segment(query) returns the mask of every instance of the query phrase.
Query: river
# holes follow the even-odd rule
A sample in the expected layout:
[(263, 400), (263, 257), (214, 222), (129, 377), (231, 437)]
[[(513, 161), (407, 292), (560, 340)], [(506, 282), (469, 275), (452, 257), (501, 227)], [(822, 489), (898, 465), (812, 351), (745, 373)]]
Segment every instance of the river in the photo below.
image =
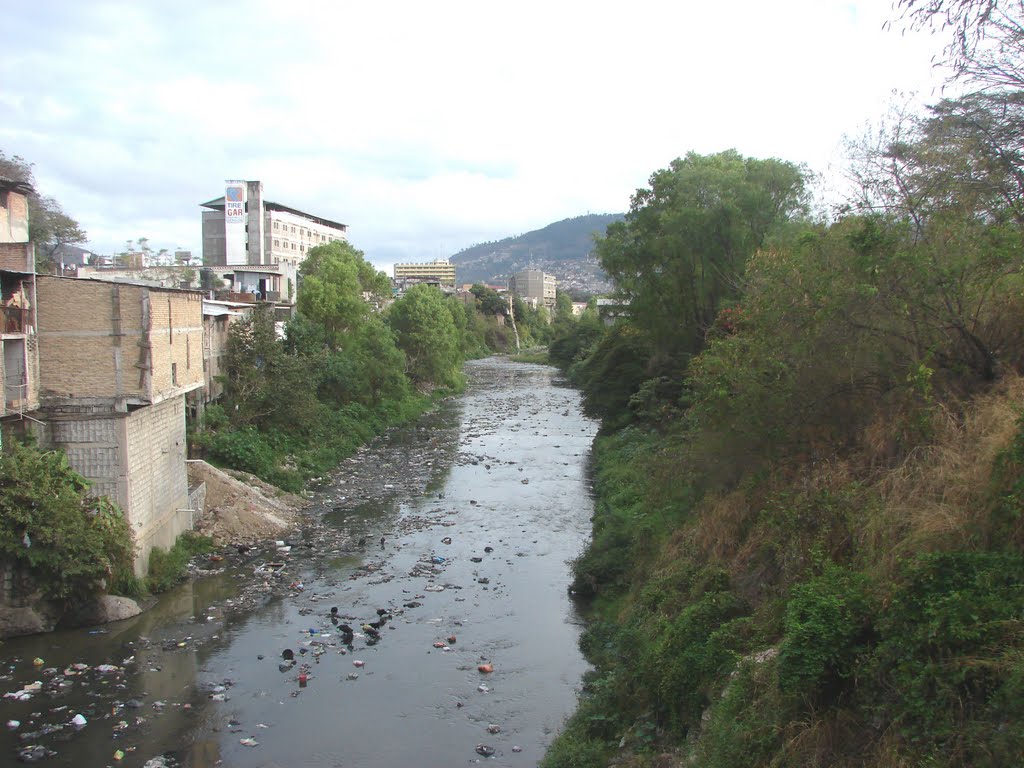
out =
[[(554, 369), (493, 358), (467, 364), (468, 390), (413, 426), (393, 431), (344, 464), (316, 490), (312, 525), (286, 558), (269, 552), (181, 586), (141, 616), (118, 624), (11, 640), (0, 646), (2, 691), (13, 692), (38, 679), (44, 689), (26, 701), (0, 699), (0, 719), (21, 724), (0, 734), (0, 753), (13, 759), (32, 744), (43, 766), (185, 766), (189, 768), (295, 766), (449, 766), (478, 762), (496, 766), (535, 766), (573, 708), (586, 666), (577, 646), (582, 621), (568, 597), (569, 563), (586, 545), (592, 508), (586, 464), (597, 424), (582, 415), (578, 393), (561, 384)], [(253, 583), (253, 570), (275, 560), (287, 563), (281, 576), (292, 587), (239, 607), (242, 585)], [(356, 631), (348, 646), (339, 628), (342, 623)], [(281, 662), (284, 648), (295, 652), (294, 667)], [(378, 640), (362, 625), (379, 621)], [(77, 713), (87, 720), (80, 728), (68, 724)]]

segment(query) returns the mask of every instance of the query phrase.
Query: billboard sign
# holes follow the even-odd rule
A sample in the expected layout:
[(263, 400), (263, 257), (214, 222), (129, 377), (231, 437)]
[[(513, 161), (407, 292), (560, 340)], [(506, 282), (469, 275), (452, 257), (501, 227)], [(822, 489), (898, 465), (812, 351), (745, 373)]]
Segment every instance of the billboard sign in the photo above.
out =
[(226, 264), (231, 265), (247, 264), (247, 250), (245, 226), (246, 220), (246, 181), (228, 180), (225, 184), (225, 242)]

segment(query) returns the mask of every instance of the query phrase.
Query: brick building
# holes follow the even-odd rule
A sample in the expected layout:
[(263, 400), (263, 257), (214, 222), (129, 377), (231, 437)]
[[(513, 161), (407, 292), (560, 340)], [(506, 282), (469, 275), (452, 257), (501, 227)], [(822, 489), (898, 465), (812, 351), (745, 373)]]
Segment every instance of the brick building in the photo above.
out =
[(0, 418), (6, 421), (21, 420), (28, 411), (35, 410), (39, 404), (34, 245), (29, 238), (28, 196), (32, 191), (32, 186), (0, 175), (0, 348), (0, 380), (4, 394), (0, 402)]
[(40, 409), (45, 446), (64, 449), (72, 467), (90, 481), (92, 494), (107, 495), (119, 504), (131, 525), (136, 545), (136, 573), (145, 573), (152, 546), (169, 547), (180, 533), (192, 527), (186, 466), (185, 395), (204, 386), (202, 293), (114, 282), (43, 276), (37, 277)]

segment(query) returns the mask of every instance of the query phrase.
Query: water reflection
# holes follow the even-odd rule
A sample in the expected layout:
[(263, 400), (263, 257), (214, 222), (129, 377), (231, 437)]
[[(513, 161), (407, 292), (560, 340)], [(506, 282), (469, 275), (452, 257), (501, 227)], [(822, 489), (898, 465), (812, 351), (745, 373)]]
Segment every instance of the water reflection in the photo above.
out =
[[(30, 659), (44, 654), (47, 665), (117, 663), (135, 654), (127, 673), (104, 682), (97, 678), (56, 699), (0, 703), (4, 718), (61, 723), (77, 708), (86, 708), (91, 723), (67, 742), (41, 738), (58, 752), (49, 765), (110, 765), (116, 748), (126, 751), (121, 765), (138, 766), (161, 752), (190, 767), (232, 766), (447, 765), (476, 760), (475, 745), (485, 741), (497, 750), (489, 765), (533, 765), (574, 705), (576, 688), (586, 666), (576, 647), (581, 622), (567, 596), (568, 564), (585, 543), (592, 511), (585, 466), (596, 425), (581, 415), (578, 395), (558, 382), (549, 368), (489, 360), (468, 364), (469, 391), (411, 429), (397, 430), (322, 483), (315, 507), (326, 536), (294, 551), (288, 576), (304, 582), (304, 589), (241, 612), (223, 610), (245, 575), (235, 570), (176, 589), (153, 610), (95, 636), (81, 630), (8, 643), (7, 690), (14, 690), (37, 674)], [(356, 630), (352, 650), (345, 648), (327, 613), (333, 605)], [(279, 669), (284, 648), (296, 651), (296, 667)], [(18, 735), (4, 732), (3, 754), (14, 755)], [(379, 619), (378, 643), (361, 625)], [(486, 660), (495, 670), (483, 676), (476, 668)], [(215, 686), (224, 686), (222, 702), (210, 697)]]

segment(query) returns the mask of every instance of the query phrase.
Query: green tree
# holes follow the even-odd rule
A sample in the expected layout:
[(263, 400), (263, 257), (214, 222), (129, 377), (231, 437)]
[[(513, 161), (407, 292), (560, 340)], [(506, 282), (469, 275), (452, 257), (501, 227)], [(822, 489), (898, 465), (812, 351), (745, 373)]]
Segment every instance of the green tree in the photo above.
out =
[(300, 269), (300, 286), (297, 311), (324, 329), (326, 343), (333, 349), (342, 349), (347, 334), (360, 326), (370, 316), (371, 306), (363, 297), (364, 293), (379, 297), (390, 296), (390, 282), (384, 274), (375, 270), (363, 257), (363, 253), (346, 242), (335, 241), (311, 249)]
[(573, 312), (573, 304), (572, 299), (569, 294), (563, 291), (559, 290), (556, 294), (555, 310), (553, 320), (554, 323), (572, 321), (574, 317)]
[(251, 426), (264, 431), (276, 430), (293, 434), (308, 433), (317, 426), (321, 407), (315, 396), (319, 382), (317, 366), (309, 365), (307, 360), (286, 350), (285, 344), (278, 338), (272, 309), (257, 307), (251, 318), (234, 323), (230, 329), (224, 361), (224, 380), (226, 405), (234, 427)]
[(805, 174), (799, 167), (783, 161), (746, 158), (732, 150), (708, 156), (691, 153), (650, 176), (650, 187), (636, 191), (625, 221), (609, 225), (606, 236), (596, 242), (598, 258), (628, 304), (633, 323), (648, 337), (657, 368), (678, 371), (688, 356), (699, 351), (720, 307), (738, 295), (747, 259), (762, 246), (775, 228), (805, 211)]
[(398, 346), (406, 354), (408, 375), (416, 383), (422, 385), (432, 384), (451, 387), (459, 386), (462, 360), (457, 329), (443, 297), (437, 289), (426, 285), (415, 285), (390, 307), (387, 314), (388, 323), (394, 332)]
[(495, 316), (507, 314), (508, 308), (507, 302), (499, 296), (495, 290), (481, 284), (474, 284), (469, 291), (475, 296), (477, 307), (482, 314)]

